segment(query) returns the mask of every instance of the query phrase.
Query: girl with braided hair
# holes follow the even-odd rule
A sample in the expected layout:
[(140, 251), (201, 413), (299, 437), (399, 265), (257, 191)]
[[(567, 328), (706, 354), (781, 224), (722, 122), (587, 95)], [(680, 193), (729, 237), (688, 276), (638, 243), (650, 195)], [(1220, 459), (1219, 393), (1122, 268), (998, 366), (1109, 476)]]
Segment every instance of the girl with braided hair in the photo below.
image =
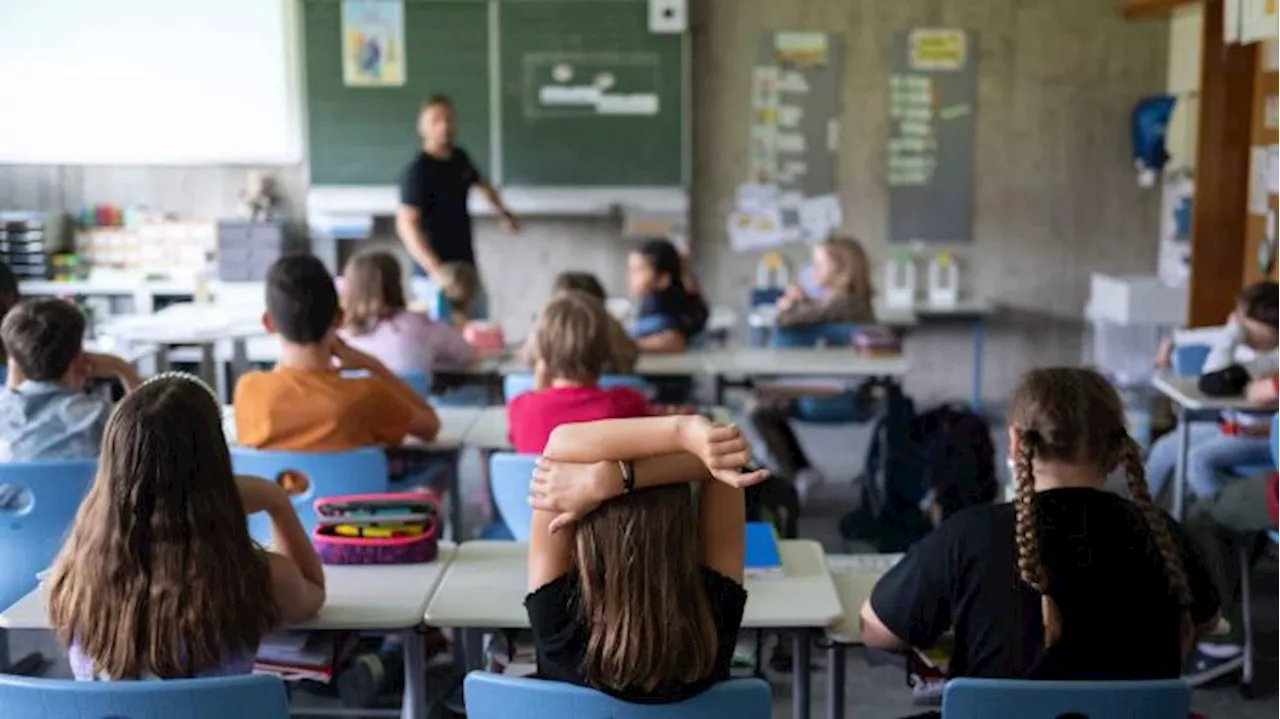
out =
[[(930, 647), (947, 629), (954, 631), (955, 647), (949, 667), (950, 676), (1095, 680), (1178, 677), (1197, 628), (1215, 625), (1220, 605), (1211, 579), (1186, 534), (1149, 499), (1139, 449), (1126, 432), (1121, 400), (1102, 376), (1084, 368), (1048, 368), (1026, 373), (1013, 397), (1008, 422), (1017, 493), (1013, 504), (972, 506), (947, 519), (880, 580), (861, 611), (863, 638), (868, 646), (894, 651)], [(1102, 490), (1108, 473), (1124, 468), (1131, 499)]]

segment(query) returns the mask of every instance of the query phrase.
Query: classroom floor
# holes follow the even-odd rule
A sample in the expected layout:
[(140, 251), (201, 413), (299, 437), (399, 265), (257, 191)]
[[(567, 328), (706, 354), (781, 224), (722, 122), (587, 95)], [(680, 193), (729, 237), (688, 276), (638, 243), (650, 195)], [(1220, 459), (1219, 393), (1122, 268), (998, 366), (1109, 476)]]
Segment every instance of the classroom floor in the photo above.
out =
[[(836, 529), (836, 521), (855, 502), (854, 467), (860, 465), (869, 429), (857, 429), (807, 426), (799, 434), (817, 466), (825, 472), (829, 482), (815, 492), (800, 522), (800, 535), (821, 541), (829, 552), (846, 551)], [(1275, 564), (1264, 562), (1254, 581), (1254, 612), (1258, 643), (1256, 673), (1256, 700), (1243, 701), (1235, 684), (1229, 683), (1195, 691), (1193, 709), (1210, 719), (1272, 719), (1280, 712), (1277, 696), (1277, 573)], [(863, 649), (854, 649), (848, 654), (845, 716), (851, 719), (891, 719), (910, 715), (925, 710), (912, 705), (910, 692), (900, 668), (889, 666), (868, 667)], [(15, 659), (37, 649), (54, 660), (49, 676), (68, 677), (65, 655), (49, 633), (12, 632), (10, 657)], [(461, 466), (468, 527), (479, 527), (483, 519), (484, 507), (478, 459), (474, 452), (466, 452)], [(825, 651), (813, 652), (818, 669), (813, 676), (813, 717), (826, 716), (825, 694), (826, 690)], [(774, 694), (774, 718), (791, 718), (791, 690), (787, 676), (771, 677)], [(334, 701), (299, 695), (294, 705), (334, 708), (339, 705)], [(1002, 427), (995, 430), (998, 456), (1005, 452)]]

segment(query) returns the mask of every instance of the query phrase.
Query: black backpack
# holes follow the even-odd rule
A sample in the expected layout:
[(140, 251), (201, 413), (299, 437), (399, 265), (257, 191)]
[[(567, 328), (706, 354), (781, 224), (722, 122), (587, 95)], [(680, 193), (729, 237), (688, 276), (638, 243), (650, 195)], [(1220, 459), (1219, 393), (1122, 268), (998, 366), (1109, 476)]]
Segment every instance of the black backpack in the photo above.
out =
[(967, 506), (993, 500), (998, 490), (990, 428), (980, 416), (966, 410), (944, 405), (923, 414), (916, 414), (913, 401), (894, 383), (885, 384), (885, 409), (873, 432), (864, 467), (861, 507), (841, 518), (839, 529), (845, 539), (873, 542), (881, 552), (901, 552), (932, 530), (933, 524), (920, 508), (927, 491), (932, 489), (945, 517)]

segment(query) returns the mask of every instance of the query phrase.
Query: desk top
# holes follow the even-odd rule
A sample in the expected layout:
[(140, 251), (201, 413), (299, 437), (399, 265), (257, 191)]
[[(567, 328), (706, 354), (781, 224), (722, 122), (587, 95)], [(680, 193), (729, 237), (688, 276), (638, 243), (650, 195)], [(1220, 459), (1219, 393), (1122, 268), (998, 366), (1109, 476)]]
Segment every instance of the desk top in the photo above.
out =
[(1155, 388), (1185, 409), (1192, 410), (1231, 410), (1252, 411), (1260, 413), (1275, 412), (1275, 407), (1258, 406), (1242, 397), (1208, 397), (1197, 388), (1198, 377), (1182, 377), (1160, 374), (1154, 378), (1152, 383)]
[(902, 555), (875, 555), (827, 555), (827, 563), (843, 609), (843, 616), (828, 628), (826, 634), (829, 639), (847, 644), (861, 644), (861, 629), (860, 612), (862, 604), (869, 598), (876, 583)]
[(119, 315), (111, 318), (99, 329), (101, 334), (126, 340), (167, 344), (202, 343), (267, 336), (267, 332), (261, 323), (261, 317), (231, 308), (209, 304), (181, 303), (152, 314)]
[[(315, 619), (289, 628), (296, 629), (350, 629), (383, 630), (412, 628), (422, 623), (423, 614), (446, 568), (455, 555), (456, 546), (449, 542), (441, 542), (437, 561), (425, 564), (324, 566), (327, 596), (325, 605)], [(45, 588), (43, 584), (0, 615), (0, 627), (11, 629), (48, 629)]]
[[(490, 628), (527, 628), (529, 624), (523, 602), (527, 592), (527, 542), (474, 541), (461, 545), (453, 563), (449, 567), (426, 611), (427, 623), (439, 627)], [(818, 543), (805, 540), (783, 540), (778, 543), (786, 576), (773, 579), (747, 579), (745, 585), (748, 595), (743, 626), (749, 628), (825, 627), (842, 616), (840, 602)]]
[(849, 348), (806, 348), (786, 349), (764, 348), (731, 348), (733, 349), (708, 350), (701, 353), (708, 363), (713, 374), (775, 375), (798, 376), (904, 376), (908, 366), (904, 356), (872, 357), (864, 356)]
[(467, 431), (462, 440), (465, 445), (483, 450), (508, 450), (512, 449), (509, 439), (509, 428), (506, 405), (479, 408), (477, 417)]

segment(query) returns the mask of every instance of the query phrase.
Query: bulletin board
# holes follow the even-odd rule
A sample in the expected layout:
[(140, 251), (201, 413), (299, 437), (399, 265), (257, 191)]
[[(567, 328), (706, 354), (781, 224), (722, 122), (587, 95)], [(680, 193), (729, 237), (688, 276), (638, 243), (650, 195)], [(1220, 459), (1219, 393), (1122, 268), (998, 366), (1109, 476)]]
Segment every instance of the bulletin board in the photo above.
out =
[(1247, 283), (1276, 278), (1280, 257), (1280, 230), (1277, 226), (1280, 213), (1280, 143), (1280, 103), (1277, 96), (1279, 59), (1274, 46), (1263, 45), (1259, 49), (1259, 60), (1255, 66), (1253, 116), (1250, 120), (1251, 149), (1248, 206), (1245, 228), (1245, 248), (1243, 281)]
[(840, 79), (844, 48), (841, 35), (810, 31), (782, 31), (764, 33), (758, 42), (752, 76), (747, 182), (739, 188), (736, 207), (726, 221), (731, 244), (739, 251), (764, 249), (796, 241), (816, 242), (826, 238), (840, 226), (842, 217), (836, 189)]
[(929, 28), (898, 31), (894, 37), (889, 88), (889, 136), (886, 148), (886, 177), (889, 193), (889, 238), (891, 242), (959, 242), (972, 240), (974, 185), (974, 132), (976, 119), (977, 45), (975, 34), (966, 30)]

